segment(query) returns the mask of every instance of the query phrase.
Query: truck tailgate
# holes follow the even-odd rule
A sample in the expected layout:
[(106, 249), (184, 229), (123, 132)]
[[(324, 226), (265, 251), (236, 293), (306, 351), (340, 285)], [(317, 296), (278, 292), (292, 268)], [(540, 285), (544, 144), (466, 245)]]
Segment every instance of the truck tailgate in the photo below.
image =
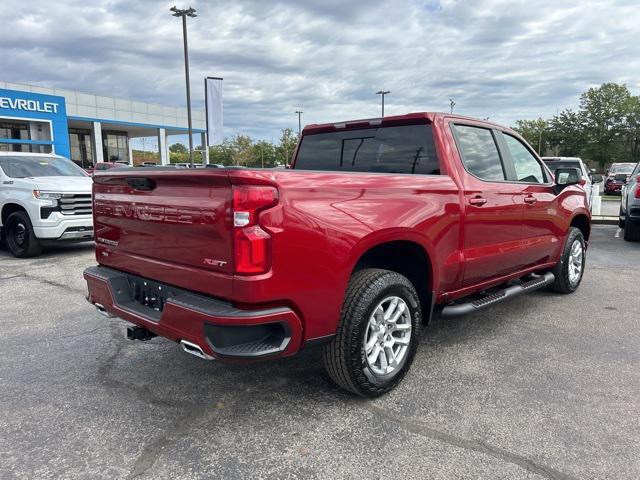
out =
[(187, 170), (141, 168), (106, 172), (95, 175), (93, 188), (94, 204), (94, 223), (97, 261), (101, 264), (180, 287), (222, 297), (228, 296), (231, 290), (233, 267), (233, 241), (230, 215), (232, 198), (232, 192), (228, 173), (222, 169), (193, 171)]

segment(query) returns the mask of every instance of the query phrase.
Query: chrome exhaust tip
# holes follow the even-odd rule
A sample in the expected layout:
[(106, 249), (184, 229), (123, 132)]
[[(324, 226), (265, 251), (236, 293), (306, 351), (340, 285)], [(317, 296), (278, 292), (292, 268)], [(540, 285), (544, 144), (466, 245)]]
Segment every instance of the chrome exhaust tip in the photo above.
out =
[(180, 344), (182, 348), (185, 352), (205, 360), (213, 360), (215, 358), (205, 353), (200, 346), (191, 342), (184, 340), (180, 340)]
[(104, 316), (108, 318), (115, 318), (115, 315), (110, 314), (105, 308), (102, 304), (98, 303), (94, 303), (95, 306), (98, 312), (99, 313)]

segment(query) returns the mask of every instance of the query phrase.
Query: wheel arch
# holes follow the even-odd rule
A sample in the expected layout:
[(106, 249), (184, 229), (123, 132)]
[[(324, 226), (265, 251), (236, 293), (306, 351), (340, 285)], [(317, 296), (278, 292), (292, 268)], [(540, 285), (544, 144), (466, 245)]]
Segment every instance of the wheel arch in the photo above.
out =
[(0, 213), (0, 225), (5, 225), (6, 219), (13, 213), (17, 211), (24, 211), (29, 216), (27, 209), (22, 205), (18, 203), (13, 202), (9, 202), (4, 204)]
[(351, 263), (350, 276), (360, 270), (367, 268), (380, 268), (400, 273), (409, 279), (416, 289), (420, 298), (425, 322), (429, 319), (433, 304), (437, 278), (433, 261), (428, 248), (419, 238), (403, 235), (404, 236), (379, 237), (375, 242), (372, 238), (358, 250), (358, 254)]
[(573, 227), (577, 228), (581, 231), (586, 242), (588, 242), (590, 237), (591, 229), (591, 223), (588, 215), (583, 213), (579, 213), (572, 218), (570, 223), (570, 227)]

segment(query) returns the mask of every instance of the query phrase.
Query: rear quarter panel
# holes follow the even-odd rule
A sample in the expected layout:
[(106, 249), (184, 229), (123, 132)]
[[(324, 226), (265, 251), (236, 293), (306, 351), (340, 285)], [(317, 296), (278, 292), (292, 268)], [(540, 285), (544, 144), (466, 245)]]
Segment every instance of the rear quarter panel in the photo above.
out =
[(343, 173), (299, 171), (292, 170), (273, 172), (238, 172), (245, 180), (232, 178), (232, 182), (246, 181), (247, 176), (259, 177), (279, 187), (280, 203), (260, 216), (260, 223), (273, 236), (273, 260), (271, 272), (261, 277), (234, 277), (233, 297), (238, 302), (287, 302), (302, 315), (305, 325), (307, 338), (320, 337), (334, 333), (351, 273), (360, 256), (370, 248), (381, 243), (397, 240), (412, 241), (422, 246), (433, 262), (432, 272), (424, 272), (433, 280), (431, 288), (435, 290), (449, 287), (459, 281), (462, 274), (458, 254), (460, 219), (460, 206), (457, 186), (449, 176), (403, 175), (347, 172)]

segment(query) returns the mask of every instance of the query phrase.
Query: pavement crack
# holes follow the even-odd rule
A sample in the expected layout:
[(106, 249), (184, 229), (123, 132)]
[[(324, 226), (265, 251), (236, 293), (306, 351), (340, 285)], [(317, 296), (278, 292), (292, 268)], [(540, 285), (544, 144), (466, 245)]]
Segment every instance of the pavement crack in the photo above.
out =
[(74, 288), (62, 283), (40, 277), (25, 273), (24, 273), (9, 278), (13, 278), (20, 277), (36, 281), (51, 286), (63, 289), (70, 293), (77, 294), (84, 294), (83, 290)]
[(575, 478), (565, 473), (548, 466), (536, 462), (526, 457), (491, 445), (481, 440), (473, 440), (467, 439), (439, 431), (420, 422), (415, 420), (408, 421), (398, 416), (393, 414), (382, 408), (372, 404), (364, 406), (368, 411), (400, 426), (409, 432), (433, 439), (459, 448), (491, 456), (495, 458), (520, 467), (531, 473), (539, 475), (550, 480), (575, 480)]

